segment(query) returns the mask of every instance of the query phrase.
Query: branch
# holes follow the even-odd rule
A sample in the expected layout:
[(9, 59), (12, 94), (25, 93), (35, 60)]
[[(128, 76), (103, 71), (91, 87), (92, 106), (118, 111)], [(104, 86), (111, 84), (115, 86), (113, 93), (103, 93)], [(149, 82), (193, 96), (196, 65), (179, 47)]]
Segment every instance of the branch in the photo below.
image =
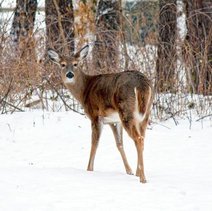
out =
[(25, 111), (20, 108), (8, 102), (3, 99), (1, 99), (1, 103), (2, 102), (17, 110), (21, 112), (23, 112)]
[(196, 120), (196, 122), (197, 122), (205, 118), (212, 116), (212, 114), (208, 114), (208, 115), (202, 117)]

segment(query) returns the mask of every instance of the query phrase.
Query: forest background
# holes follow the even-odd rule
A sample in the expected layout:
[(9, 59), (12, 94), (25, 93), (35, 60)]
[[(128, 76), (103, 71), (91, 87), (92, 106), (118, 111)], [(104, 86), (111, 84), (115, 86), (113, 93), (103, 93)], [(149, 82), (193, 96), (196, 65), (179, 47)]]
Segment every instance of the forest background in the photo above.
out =
[(212, 112), (212, 6), (211, 0), (194, 0), (190, 1), (164, 0), (155, 1), (87, 0), (66, 1), (54, 0), (39, 1), (35, 0), (18, 0), (14, 1), (0, 0), (0, 113), (5, 113), (17, 111), (23, 111), (28, 108), (38, 108), (57, 111), (70, 109), (83, 114), (81, 107), (67, 92), (62, 83), (59, 71), (55, 65), (51, 65), (45, 51), (50, 47), (63, 54), (71, 54), (88, 42), (90, 46), (89, 56), (84, 67), (86, 72), (90, 74), (97, 74), (130, 70), (140, 71), (147, 75), (153, 83), (155, 91), (155, 96), (153, 108), (153, 119), (165, 120), (171, 118), (177, 123), (176, 116), (183, 116), (191, 120), (194, 113), (200, 119), (207, 117), (211, 118)]

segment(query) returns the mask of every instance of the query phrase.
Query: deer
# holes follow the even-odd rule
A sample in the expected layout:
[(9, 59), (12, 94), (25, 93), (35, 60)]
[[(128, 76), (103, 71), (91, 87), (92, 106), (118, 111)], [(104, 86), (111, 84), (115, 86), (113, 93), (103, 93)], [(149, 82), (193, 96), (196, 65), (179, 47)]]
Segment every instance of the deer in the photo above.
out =
[(87, 170), (92, 172), (94, 169), (94, 161), (103, 125), (108, 123), (111, 128), (116, 141), (116, 145), (121, 156), (125, 167), (126, 173), (133, 176), (133, 173), (127, 159), (123, 145), (123, 127), (129, 136), (135, 143), (137, 154), (137, 167), (136, 174), (140, 179), (140, 183), (146, 183), (146, 179), (144, 171), (144, 166), (143, 155), (145, 134), (149, 120), (153, 98), (153, 90), (150, 80), (145, 75), (138, 71), (125, 71), (116, 73), (112, 73), (93, 75), (86, 74), (83, 70), (83, 60), (87, 57), (89, 50), (89, 45), (85, 45), (83, 48), (69, 56), (60, 55), (52, 49), (48, 49), (48, 55), (51, 61), (57, 64), (60, 68), (62, 81), (66, 87), (71, 93), (74, 98), (80, 103), (86, 115), (91, 120), (91, 129), (92, 133), (91, 138), (91, 144), (90, 155)]

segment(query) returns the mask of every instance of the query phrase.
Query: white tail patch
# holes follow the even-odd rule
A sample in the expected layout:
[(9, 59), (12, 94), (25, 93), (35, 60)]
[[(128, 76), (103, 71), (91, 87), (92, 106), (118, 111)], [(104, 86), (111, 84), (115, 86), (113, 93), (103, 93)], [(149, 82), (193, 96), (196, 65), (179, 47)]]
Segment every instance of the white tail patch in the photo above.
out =
[(145, 115), (143, 115), (143, 114), (139, 112), (139, 108), (138, 97), (137, 89), (135, 86), (134, 90), (135, 94), (135, 104), (134, 117), (138, 122), (142, 122), (144, 119)]
[(138, 133), (140, 134), (139, 123), (143, 121), (144, 117), (144, 115), (139, 112), (139, 106), (138, 99), (138, 95), (136, 87), (134, 88), (135, 98), (135, 104), (134, 117), (136, 121), (135, 124), (136, 128)]
[[(147, 111), (149, 110), (146, 108), (145, 113), (143, 114), (139, 112), (139, 106), (138, 99), (138, 95), (136, 87), (134, 88), (135, 96), (135, 106), (134, 117), (137, 121), (138, 119), (138, 122), (141, 122), (145, 119)], [(148, 105), (147, 108), (148, 107), (151, 99), (151, 94), (149, 94), (149, 97), (148, 102), (145, 103)], [(149, 88), (149, 89), (151, 93), (151, 88)]]

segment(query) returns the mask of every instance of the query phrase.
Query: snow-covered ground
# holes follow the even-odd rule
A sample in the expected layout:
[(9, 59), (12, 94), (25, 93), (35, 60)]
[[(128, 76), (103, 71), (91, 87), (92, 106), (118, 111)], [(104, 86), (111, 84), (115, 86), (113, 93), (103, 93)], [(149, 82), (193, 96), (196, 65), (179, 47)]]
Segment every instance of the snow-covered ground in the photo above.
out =
[[(181, 120), (179, 125), (175, 126), (173, 121), (153, 125), (151, 130), (148, 130), (145, 145), (145, 170), (148, 183), (144, 184), (139, 183), (139, 179), (134, 176), (126, 175), (120, 156), (115, 146), (115, 142), (109, 127), (105, 126), (97, 153), (94, 172), (86, 172), (90, 146), (90, 122), (86, 117), (70, 112), (49, 113), (40, 111), (0, 115), (0, 211), (56, 211), (85, 210), (108, 210), (181, 211), (212, 211), (212, 128), (211, 121), (193, 123), (190, 131), (188, 120)], [(134, 144), (125, 133), (124, 138), (125, 147), (129, 162), (134, 170), (136, 169), (136, 153)]]

